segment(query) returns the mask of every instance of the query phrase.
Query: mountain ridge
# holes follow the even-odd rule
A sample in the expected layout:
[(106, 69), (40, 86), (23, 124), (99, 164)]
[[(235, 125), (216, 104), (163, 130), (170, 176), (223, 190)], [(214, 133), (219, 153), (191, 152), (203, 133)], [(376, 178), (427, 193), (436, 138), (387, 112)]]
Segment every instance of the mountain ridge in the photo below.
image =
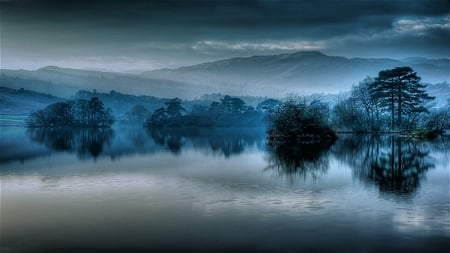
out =
[(48, 66), (35, 70), (13, 70), (1, 69), (1, 76), (2, 86), (19, 89), (24, 88), (44, 92), (49, 92), (55, 95), (68, 98), (79, 90), (91, 90), (95, 89), (102, 92), (108, 92), (112, 90), (138, 95), (140, 94), (161, 97), (179, 97), (187, 99), (191, 99), (207, 93), (218, 93), (234, 95), (250, 95), (280, 97), (293, 93), (304, 95), (315, 93), (336, 93), (349, 90), (352, 86), (368, 76), (376, 76), (379, 71), (400, 66), (410, 66), (415, 70), (425, 83), (435, 83), (448, 82), (450, 59), (443, 58), (433, 59), (418, 57), (412, 57), (403, 59), (377, 58), (349, 58), (341, 56), (330, 56), (318, 51), (298, 51), (300, 52), (271, 55), (257, 55), (249, 57), (237, 57), (176, 68), (146, 71), (138, 74), (66, 68), (55, 66)]

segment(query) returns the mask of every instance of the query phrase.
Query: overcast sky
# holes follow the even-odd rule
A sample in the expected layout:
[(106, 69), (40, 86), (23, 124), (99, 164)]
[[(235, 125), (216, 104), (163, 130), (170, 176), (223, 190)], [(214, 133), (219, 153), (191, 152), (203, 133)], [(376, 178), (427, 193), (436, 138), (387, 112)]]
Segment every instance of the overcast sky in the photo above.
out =
[(76, 68), (94, 68), (118, 71), (137, 71), (168, 67), (174, 67), (239, 56), (293, 52), (303, 50), (317, 50), (326, 54), (353, 57), (379, 57), (402, 58), (419, 56), (433, 58), (448, 58), (450, 39), (450, 2), (446, 0), (429, 0), (387, 1), (379, 0), (315, 1), (257, 0), (238, 1), (226, 0), (194, 1), (180, 0), (145, 1), (15, 1), (1, 0), (1, 67), (13, 69), (34, 69), (48, 65)]

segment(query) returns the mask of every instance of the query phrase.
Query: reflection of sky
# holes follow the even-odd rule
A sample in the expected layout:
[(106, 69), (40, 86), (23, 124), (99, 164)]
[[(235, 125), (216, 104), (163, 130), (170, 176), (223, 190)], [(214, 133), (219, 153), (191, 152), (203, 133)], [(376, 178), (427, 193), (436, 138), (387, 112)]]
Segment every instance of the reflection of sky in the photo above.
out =
[[(256, 245), (270, 249), (281, 247), (295, 249), (302, 246), (317, 245), (326, 238), (328, 247), (343, 247), (348, 250), (355, 238), (366, 247), (377, 248), (375, 238), (394, 243), (406, 243), (402, 238), (406, 236), (415, 239), (408, 247), (419, 246), (422, 238), (439, 236), (450, 237), (448, 226), (449, 202), (448, 180), (449, 176), (448, 165), (441, 164), (429, 171), (417, 194), (412, 200), (392, 199), (379, 196), (379, 190), (375, 185), (369, 186), (354, 180), (351, 169), (331, 156), (327, 173), (315, 180), (293, 180), (262, 169), (267, 166), (264, 152), (255, 149), (227, 158), (220, 156), (205, 156), (201, 150), (187, 149), (177, 155), (163, 152), (148, 156), (138, 154), (116, 160), (105, 158), (78, 161), (75, 156), (63, 153), (37, 159), (25, 164), (15, 163), (9, 164), (7, 172), (2, 173), (1, 184), (2, 246), (15, 246), (72, 247), (83, 245), (90, 247), (115, 247), (119, 245), (131, 247), (174, 247), (172, 241), (189, 248), (233, 245), (244, 248)], [(363, 246), (353, 245), (359, 249)], [(215, 244), (217, 237), (220, 242)]]

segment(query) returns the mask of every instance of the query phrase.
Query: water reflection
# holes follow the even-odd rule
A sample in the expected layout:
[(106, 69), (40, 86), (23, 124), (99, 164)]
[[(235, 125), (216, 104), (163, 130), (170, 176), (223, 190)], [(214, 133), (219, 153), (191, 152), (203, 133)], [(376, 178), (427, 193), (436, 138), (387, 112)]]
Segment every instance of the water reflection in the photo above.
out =
[[(389, 252), (448, 252), (450, 229), (448, 217), (449, 210), (448, 171), (450, 143), (446, 140), (434, 142), (413, 142), (385, 136), (341, 136), (333, 146), (312, 145), (267, 147), (264, 129), (169, 129), (121, 128), (111, 129), (114, 133), (82, 132), (42, 132), (31, 130), (26, 135), (23, 129), (6, 141), (9, 146), (14, 141), (27, 151), (31, 139), (39, 148), (69, 153), (41, 159), (35, 156), (24, 165), (19, 163), (1, 164), (0, 175), (2, 186), (2, 247), (10, 251), (53, 252), (139, 251), (144, 252), (175, 251), (249, 251), (298, 252), (315, 249), (319, 252), (380, 252), (387, 246)], [(74, 153), (84, 153), (89, 157), (110, 157), (118, 160), (98, 159), (94, 162), (77, 160)], [(371, 187), (362, 187), (352, 182), (353, 178)], [(287, 186), (286, 178), (301, 183)], [(394, 195), (399, 200), (407, 200), (413, 197), (415, 201), (391, 201)], [(426, 173), (429, 178), (426, 184), (422, 179)], [(2, 154), (9, 150), (1, 146)], [(269, 173), (260, 173), (264, 167)]]
[[(429, 169), (434, 168), (436, 161), (431, 158), (431, 153), (448, 154), (450, 149), (450, 141), (441, 138), (433, 142), (413, 141), (390, 136), (360, 135), (362, 136), (348, 135), (341, 136), (334, 145), (330, 143), (302, 145), (294, 147), (287, 146), (267, 147), (265, 129), (259, 128), (164, 128), (148, 129), (140, 127), (132, 128), (127, 127), (123, 128), (85, 129), (81, 128), (43, 129), (36, 128), (27, 130), (26, 135), (33, 143), (40, 144), (51, 152), (66, 152), (75, 153), (81, 159), (89, 158), (108, 157), (114, 160), (122, 156), (157, 154), (159, 152), (168, 152), (178, 156), (185, 151), (195, 150), (200, 152), (204, 155), (218, 155), (227, 158), (243, 154), (253, 149), (266, 156), (265, 171), (275, 171), (277, 175), (307, 179), (315, 179), (327, 173), (330, 161), (335, 159), (348, 165), (352, 169), (353, 177), (368, 185), (376, 185), (381, 192), (400, 194), (407, 194), (415, 192)], [(37, 147), (30, 145), (24, 145), (24, 138), (14, 137), (3, 143), (9, 147), (23, 146), (1, 157), (1, 162), (10, 162), (19, 159), (23, 162), (28, 157), (45, 156), (50, 153), (40, 150), (38, 154), (28, 149)], [(11, 144), (14, 138), (18, 144)]]
[(40, 143), (44, 145), (53, 151), (63, 151), (74, 152), (83, 157), (89, 156), (95, 158), (97, 158), (102, 153), (104, 146), (110, 144), (112, 137), (113, 139), (114, 134), (113, 130), (109, 128), (60, 128), (56, 129), (38, 128), (29, 128), (27, 133), (31, 140)]
[(147, 131), (156, 144), (174, 154), (179, 154), (183, 148), (206, 149), (218, 154), (224, 155), (227, 158), (234, 155), (238, 155), (244, 152), (246, 148), (254, 146), (263, 149), (265, 145), (265, 131), (261, 128), (149, 128)]
[(333, 143), (329, 142), (324, 142), (322, 143), (313, 143), (294, 146), (286, 145), (279, 145), (275, 147), (271, 147), (268, 151), (268, 167), (264, 170), (275, 170), (280, 176), (286, 175), (290, 177), (295, 176), (305, 179), (309, 178), (316, 179), (327, 172), (329, 165), (329, 150)]
[[(184, 150), (199, 150), (206, 154), (214, 154), (221, 155), (227, 158), (243, 153), (246, 149), (253, 148), (261, 150), (265, 149), (265, 129), (261, 128), (158, 128), (148, 129), (140, 127), (120, 127), (115, 129), (109, 128), (96, 129), (90, 128), (61, 128), (55, 129), (31, 128), (26, 130), (26, 135), (32, 143), (41, 144), (51, 152), (66, 152), (75, 153), (81, 158), (88, 158), (109, 157), (112, 159), (116, 159), (122, 156), (128, 156), (136, 154), (153, 154), (157, 152), (166, 151), (178, 156)], [(12, 157), (6, 157), (1, 161), (11, 162), (16, 158)], [(16, 139), (17, 145), (24, 139)], [(21, 159), (28, 154), (21, 154)], [(42, 155), (49, 155), (43, 152)]]
[(424, 178), (427, 171), (434, 167), (434, 161), (430, 156), (430, 152), (433, 144), (428, 142), (408, 140), (393, 136), (382, 136), (367, 135), (363, 136), (343, 136), (333, 149), (333, 152), (338, 159), (347, 163), (351, 166), (355, 177), (366, 183), (375, 183), (382, 192), (391, 192), (397, 194), (406, 194), (415, 192), (420, 185), (420, 181)]

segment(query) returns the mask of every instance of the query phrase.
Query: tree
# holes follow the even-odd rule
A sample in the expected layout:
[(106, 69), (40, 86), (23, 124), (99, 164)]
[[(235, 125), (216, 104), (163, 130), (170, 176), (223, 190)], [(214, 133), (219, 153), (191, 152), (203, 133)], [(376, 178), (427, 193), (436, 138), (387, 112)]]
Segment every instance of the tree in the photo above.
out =
[(75, 118), (75, 123), (78, 124), (83, 125), (87, 125), (88, 123), (88, 115), (89, 101), (85, 99), (80, 99), (76, 101), (72, 108), (72, 112)]
[(234, 97), (228, 96), (230, 95), (225, 95), (223, 99), (221, 99), (221, 103), (223, 106), (225, 110), (225, 112), (233, 114), (237, 114), (245, 112), (246, 106), (245, 108), (245, 103), (242, 99)]
[(48, 125), (47, 116), (44, 110), (42, 109), (41, 109), (31, 113), (27, 120), (27, 126), (32, 127), (45, 127)]
[(281, 106), (282, 102), (278, 100), (274, 99), (266, 99), (257, 105), (257, 110), (261, 111), (265, 113), (272, 113), (274, 112)]
[(181, 105), (182, 100), (178, 98), (175, 98), (165, 103), (167, 107), (166, 106), (166, 110), (168, 118), (175, 118), (179, 117), (186, 111)]
[(103, 102), (97, 97), (94, 97), (90, 99), (88, 103), (88, 124), (91, 125), (98, 125), (100, 120), (103, 116), (104, 110)]
[(370, 87), (374, 82), (374, 78), (368, 77), (363, 80), (357, 85), (352, 87), (351, 94), (352, 101), (357, 107), (362, 109), (365, 112), (359, 116), (362, 124), (359, 129), (363, 128), (367, 130), (376, 131), (380, 130), (381, 126), (381, 114), (380, 109), (377, 103), (371, 95), (370, 91)]
[(223, 107), (221, 103), (214, 101), (216, 102), (212, 102), (208, 110), (211, 115), (218, 115), (224, 112), (224, 111)]
[(309, 107), (303, 104), (296, 104), (288, 102), (286, 103), (276, 112), (269, 131), (269, 140), (271, 144), (281, 144), (305, 142), (317, 142), (334, 140), (336, 137), (335, 133), (331, 130), (327, 124), (318, 117), (312, 113)]
[(420, 77), (409, 67), (398, 67), (393, 69), (380, 71), (378, 76), (369, 88), (372, 99), (376, 101), (378, 106), (390, 112), (391, 120), (391, 129), (401, 129), (403, 116), (409, 113), (420, 113), (428, 111), (424, 106), (425, 102), (434, 99), (428, 95), (425, 90), (426, 85), (420, 83)]
[(30, 115), (27, 121), (27, 125), (31, 127), (54, 127), (79, 126), (88, 126), (92, 127), (97, 126), (110, 126), (114, 121), (111, 110), (110, 109), (104, 110), (102, 102), (97, 98), (92, 98), (90, 101), (84, 99), (75, 101), (59, 102), (52, 104), (41, 110), (36, 111)]
[(450, 114), (447, 110), (447, 108), (442, 108), (431, 112), (425, 123), (425, 127), (430, 130), (443, 132), (446, 129), (450, 128)]
[(362, 132), (366, 131), (365, 125), (363, 121), (364, 115), (363, 109), (361, 108), (353, 97), (351, 97), (344, 100), (340, 101), (334, 106), (333, 111), (333, 125), (337, 128), (343, 130), (349, 130), (358, 132)]
[(168, 116), (167, 112), (165, 108), (162, 107), (158, 109), (154, 111), (154, 112), (149, 119), (148, 119), (146, 124), (149, 125), (160, 125), (164, 123), (168, 118)]
[(72, 107), (72, 103), (66, 102), (58, 102), (47, 106), (44, 110), (39, 110), (31, 114), (28, 121), (28, 126), (46, 127), (63, 126), (67, 126), (72, 124), (74, 120), (71, 107)]

